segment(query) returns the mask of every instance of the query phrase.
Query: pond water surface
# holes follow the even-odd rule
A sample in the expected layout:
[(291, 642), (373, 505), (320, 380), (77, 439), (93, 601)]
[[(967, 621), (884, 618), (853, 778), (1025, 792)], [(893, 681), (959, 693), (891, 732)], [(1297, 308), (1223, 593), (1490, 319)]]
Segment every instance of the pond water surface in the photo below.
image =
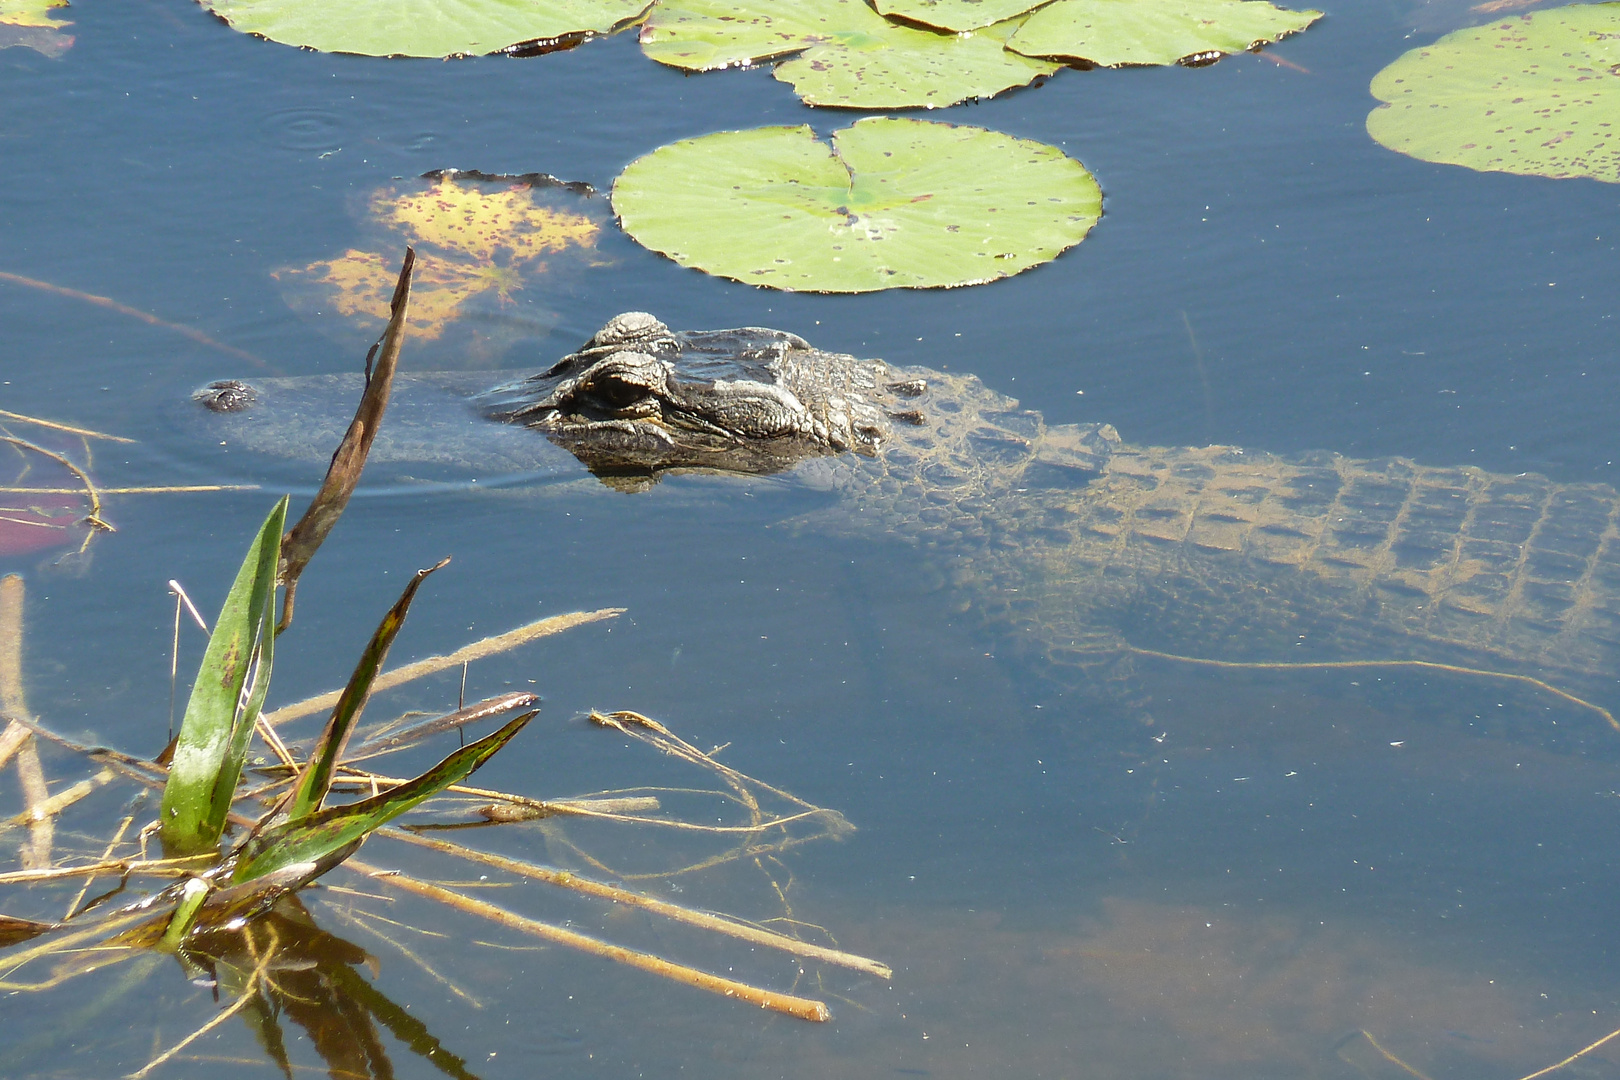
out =
[[(507, 889), (497, 898), (532, 914), (830, 1003), (830, 1025), (792, 1021), (400, 899), (359, 930), (332, 889), (307, 894), (316, 921), (377, 958), (357, 970), (478, 1076), (1397, 1077), (1370, 1039), (1429, 1077), (1523, 1077), (1619, 1027), (1619, 737), (1584, 711), (1488, 681), (1389, 673), (1219, 673), (1141, 662), (1155, 726), (1131, 730), (1081, 697), (1053, 697), (991, 648), (905, 544), (837, 539), (781, 523), (825, 506), (826, 495), (780, 480), (673, 477), (648, 492), (365, 488), (303, 581), (296, 624), (277, 652), (275, 703), (336, 686), (410, 570), (455, 556), (424, 591), (394, 658), (441, 653), (548, 613), (623, 606), (627, 613), (471, 666), (468, 695), (533, 685), (548, 700), (542, 718), (478, 778), (543, 798), (694, 778), (569, 719), (592, 706), (646, 712), (742, 771), (846, 816), (857, 832), (709, 873), (661, 873), (700, 857), (633, 830), (581, 834), (609, 868), (655, 867), (635, 887), (757, 920), (791, 915), (894, 967), (892, 982), (760, 955), (593, 903)], [(1615, 186), (1471, 172), (1393, 155), (1366, 137), (1370, 77), (1405, 50), (1475, 18), (1463, 7), (1346, 0), (1305, 35), (1201, 69), (1066, 70), (1045, 84), (938, 115), (1060, 145), (1100, 178), (1106, 214), (1088, 239), (1050, 265), (988, 287), (847, 297), (766, 292), (688, 271), (610, 232), (596, 261), (529, 282), (480, 349), (453, 338), (407, 345), (406, 369), (534, 369), (573, 349), (615, 312), (644, 308), (676, 328), (775, 325), (829, 349), (975, 374), (1055, 422), (1110, 421), (1130, 443), (1335, 452), (1614, 484), (1619, 390)], [(166, 734), (172, 577), (212, 613), (274, 493), (308, 497), (320, 469), (203, 453), (174, 422), (176, 404), (216, 377), (352, 372), (363, 357), (351, 339), (289, 306), (273, 273), (354, 247), (371, 191), (435, 168), (550, 174), (606, 192), (625, 163), (676, 138), (779, 122), (835, 131), (852, 115), (806, 108), (764, 69), (686, 77), (642, 58), (630, 33), (549, 57), (441, 62), (320, 55), (245, 37), (184, 0), (86, 1), (72, 7), (74, 46), (57, 60), (17, 47), (0, 54), (0, 270), (115, 300), (260, 358), (261, 365), (102, 306), (0, 280), (0, 406), (139, 439), (96, 452), (102, 485), (260, 483), (263, 491), (108, 496), (109, 534), (74, 568), (35, 552), (0, 562), (28, 580), (28, 705), (57, 730), (149, 755)], [(115, 979), (0, 998), (0, 1075), (121, 1076), (218, 1013), (215, 991), (165, 963), (119, 994)], [(252, 1030), (232, 1019), (155, 1075), (275, 1075)], [(555, 834), (512, 828), (479, 843), (586, 868)], [(434, 1076), (454, 1069), (388, 1035), (373, 1075)], [(451, 878), (475, 876), (377, 840), (366, 859)], [(448, 675), (391, 698), (388, 707), (442, 709), (459, 691)], [(297, 1025), (287, 1023), (288, 1055), (301, 1070), (326, 1068)], [(1570, 1067), (1571, 1076), (1620, 1076), (1620, 1057), (1600, 1050)]]

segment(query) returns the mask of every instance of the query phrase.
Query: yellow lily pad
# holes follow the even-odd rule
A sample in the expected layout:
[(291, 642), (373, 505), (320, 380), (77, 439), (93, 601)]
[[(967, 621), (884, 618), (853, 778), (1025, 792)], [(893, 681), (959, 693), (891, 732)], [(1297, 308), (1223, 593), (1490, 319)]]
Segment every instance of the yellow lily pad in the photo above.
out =
[(370, 242), (303, 266), (282, 268), (273, 273), (291, 307), (324, 323), (341, 322), (338, 337), (373, 336), (385, 324), (397, 273), (398, 251), (407, 243), (418, 249), (411, 305), (412, 340), (419, 342), (444, 340), (458, 323), (475, 323), (455, 346), (472, 360), (485, 357), (502, 341), (545, 331), (549, 312), (522, 311), (521, 293), (565, 264), (574, 268), (601, 264), (595, 250), (609, 219), (609, 208), (586, 188), (537, 177), (495, 177), (451, 171), (378, 189), (367, 201), (365, 230)]

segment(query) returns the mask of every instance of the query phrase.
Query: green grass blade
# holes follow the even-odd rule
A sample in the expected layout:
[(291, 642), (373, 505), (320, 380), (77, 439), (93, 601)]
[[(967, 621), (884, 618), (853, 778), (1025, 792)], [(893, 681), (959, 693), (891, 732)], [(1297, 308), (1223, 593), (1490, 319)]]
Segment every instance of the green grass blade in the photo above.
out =
[(164, 791), (161, 809), (161, 838), (167, 853), (180, 856), (205, 851), (217, 845), (232, 802), (256, 719), (268, 688), (272, 661), (276, 574), (288, 500), (284, 496), (272, 510), (250, 546), (216, 622), (188, 703)]
[(250, 838), (243, 847), (232, 881), (240, 884), (292, 863), (313, 862), (328, 870), (350, 854), (368, 834), (452, 784), (460, 782), (512, 739), (537, 714), (537, 709), (518, 716), (497, 731), (459, 749), (422, 775), (386, 792), (352, 804), (324, 809), (298, 820), (286, 821)]
[(432, 567), (418, 571), (395, 604), (381, 621), (358, 662), (300, 778), (287, 812), (288, 819), (297, 821), (319, 810), (327, 794), (338, 763), (345, 751), (351, 734), (366, 704), (372, 684), (405, 620), (411, 603), (418, 589), (427, 576), (447, 563), (446, 559)]

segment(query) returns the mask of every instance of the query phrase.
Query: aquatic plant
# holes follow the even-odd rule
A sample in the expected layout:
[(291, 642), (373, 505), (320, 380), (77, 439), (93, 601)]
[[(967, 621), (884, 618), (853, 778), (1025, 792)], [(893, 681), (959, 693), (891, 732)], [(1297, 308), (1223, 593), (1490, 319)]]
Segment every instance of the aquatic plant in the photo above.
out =
[[(232, 1015), (243, 1015), (284, 1075), (292, 1071), (276, 1017), (284, 1013), (306, 1026), (318, 1051), (335, 1070), (349, 1048), (375, 1040), (374, 1018), (454, 1076), (462, 1064), (353, 972), (357, 951), (314, 925), (296, 895), (339, 866), (540, 940), (581, 950), (683, 983), (811, 1020), (828, 1019), (824, 1003), (751, 985), (529, 918), (440, 884), (369, 866), (351, 857), (376, 834), (625, 906), (776, 951), (888, 977), (888, 968), (875, 961), (561, 870), (388, 827), (390, 822), (451, 788), (477, 798), (480, 824), (513, 824), (567, 815), (669, 827), (736, 840), (734, 849), (658, 876), (759, 858), (818, 837), (850, 831), (843, 817), (740, 774), (636, 712), (592, 713), (590, 721), (674, 759), (707, 769), (723, 783), (721, 795), (747, 814), (743, 825), (720, 825), (708, 807), (701, 823), (664, 817), (659, 796), (647, 794), (551, 801), (465, 787), (463, 781), (509, 742), (537, 715), (535, 694), (511, 691), (420, 722), (386, 724), (362, 735), (358, 724), (373, 692), (571, 627), (617, 615), (622, 608), (554, 616), (457, 651), (384, 673), (386, 657), (424, 580), (450, 560), (417, 572), (372, 634), (342, 691), (264, 713), (279, 635), (292, 625), (298, 578), (344, 512), (382, 419), (405, 333), (414, 253), (409, 251), (395, 287), (387, 330), (367, 358), (366, 390), (323, 483), (300, 522), (286, 528), (287, 498), (278, 500), (254, 535), (216, 619), (176, 738), (153, 760), (73, 742), (32, 719), (21, 694), (22, 579), (0, 578), (0, 767), (15, 759), (28, 811), (0, 829), (26, 823), (30, 834), (22, 871), (0, 874), (0, 886), (82, 885), (58, 919), (0, 915), (0, 950), (29, 946), (0, 956), (0, 991), (42, 991), (115, 963), (169, 955), (190, 973), (203, 973), (233, 997), (226, 1009), (132, 1075), (144, 1075)], [(127, 836), (144, 798), (139, 793), (103, 850), (56, 860), (56, 822), (105, 787), (162, 790), (158, 819), (140, 833), (138, 854)], [(500, 728), (460, 747), (412, 779), (370, 773), (359, 762), (419, 744), (424, 738), (515, 712)], [(52, 794), (37, 750), (41, 739), (93, 767), (90, 776)], [(279, 726), (327, 710), (326, 726), (306, 751), (287, 744)], [(154, 877), (173, 883), (120, 908), (109, 903), (131, 878)], [(265, 782), (243, 791), (244, 772), (255, 735), (275, 760), (257, 767)], [(145, 962), (131, 964), (103, 1001), (125, 994), (154, 970)], [(92, 898), (88, 887), (98, 875), (117, 876), (119, 887)], [(20, 969), (52, 964), (44, 978), (18, 979)], [(162, 841), (164, 858), (146, 857), (147, 834)], [(315, 989), (303, 985), (311, 968), (327, 973)], [(333, 1037), (329, 1017), (347, 1018), (343, 1037)], [(681, 800), (700, 794), (685, 786), (670, 790)], [(74, 834), (101, 830), (75, 821)]]
[(839, 292), (965, 285), (1011, 276), (1055, 257), (1084, 238), (1101, 213), (1101, 191), (1085, 168), (1058, 148), (976, 127), (894, 118), (867, 118), (821, 142), (807, 125), (725, 132), (669, 144), (629, 165), (614, 184), (613, 202), (624, 229), (639, 241), (683, 264), (752, 284), (787, 289)]
[(1429, 45), (1408, 51), (1373, 77), (1369, 91), (1383, 103), (1367, 115), (1367, 130), (1373, 139), (1388, 148), (1418, 159), (1476, 169), (1563, 178), (1583, 177), (1620, 183), (1620, 85), (1613, 76), (1620, 71), (1620, 3), (1570, 5), (1494, 20), (1487, 25), (1458, 30)]

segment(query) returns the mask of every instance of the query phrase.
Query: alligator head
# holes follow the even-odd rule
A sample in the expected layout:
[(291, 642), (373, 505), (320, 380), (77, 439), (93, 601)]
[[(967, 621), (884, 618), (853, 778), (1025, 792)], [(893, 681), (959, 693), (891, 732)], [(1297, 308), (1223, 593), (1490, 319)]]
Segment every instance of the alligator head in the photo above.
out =
[(764, 328), (675, 333), (648, 313), (632, 312), (616, 316), (582, 347), (540, 374), (494, 388), (480, 397), (479, 407), (488, 418), (530, 426), (572, 453), (603, 480), (620, 478), (637, 487), (671, 469), (697, 469), (758, 474), (777, 473), (809, 458), (848, 451), (872, 456), (889, 437), (893, 421), (920, 423), (921, 417), (904, 401), (924, 392), (918, 381), (890, 382), (883, 363), (817, 350), (795, 334)]

